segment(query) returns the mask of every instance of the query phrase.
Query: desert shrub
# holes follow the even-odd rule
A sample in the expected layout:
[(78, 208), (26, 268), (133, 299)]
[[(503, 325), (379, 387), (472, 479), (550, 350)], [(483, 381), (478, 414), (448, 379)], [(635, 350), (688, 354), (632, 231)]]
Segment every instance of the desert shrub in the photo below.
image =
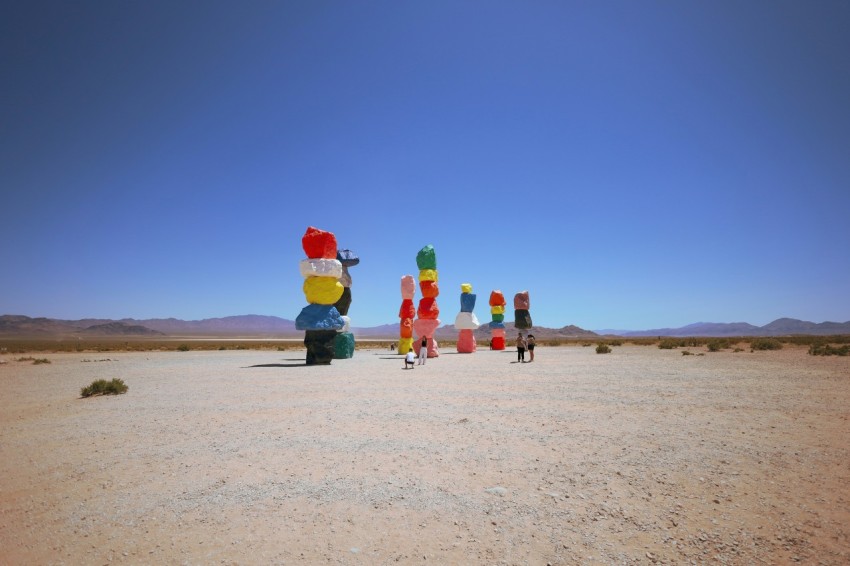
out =
[(809, 349), (808, 353), (811, 355), (818, 355), (827, 356), (831, 355), (846, 356), (850, 355), (850, 344), (846, 344), (842, 346), (838, 346), (834, 347), (829, 344), (812, 344)]
[(177, 350), (182, 352), (189, 351), (190, 349), (190, 347), (186, 344), (182, 344), (177, 347)]
[(707, 344), (708, 351), (712, 352), (716, 352), (721, 350), (730, 348), (731, 346), (729, 339), (723, 338), (716, 338), (714, 339), (710, 339)]
[(753, 351), (758, 350), (778, 350), (782, 349), (782, 344), (779, 340), (772, 338), (756, 338), (751, 343), (751, 348)]
[(588, 347), (592, 346), (592, 343), (588, 342), (584, 342), (586, 343), (582, 343), (582, 347)]
[(113, 378), (110, 382), (103, 379), (96, 380), (90, 385), (81, 389), (81, 397), (87, 397), (101, 395), (112, 395), (123, 394), (128, 390), (128, 386), (121, 379)]
[(611, 346), (622, 346), (623, 342), (622, 340), (618, 339), (612, 339), (614, 340), (610, 340), (606, 343)]
[(693, 355), (693, 353), (687, 350), (684, 350), (681, 352), (683, 356), (686, 356)]
[(599, 354), (606, 354), (611, 352), (612, 350), (607, 344), (601, 343), (597, 345), (596, 349), (596, 353)]
[(16, 359), (17, 362), (21, 362), (30, 361), (34, 362), (35, 360), (35, 358), (31, 357), (21, 357)]
[(735, 347), (737, 348), (734, 348), (733, 353), (738, 353), (744, 351), (744, 349), (739, 347)]
[(34, 365), (43, 364), (50, 364), (51, 362), (49, 359), (45, 358), (41, 358), (39, 359), (34, 359), (33, 362)]
[(673, 349), (686, 346), (687, 344), (682, 340), (670, 338), (666, 338), (661, 341), (658, 346), (659, 349)]

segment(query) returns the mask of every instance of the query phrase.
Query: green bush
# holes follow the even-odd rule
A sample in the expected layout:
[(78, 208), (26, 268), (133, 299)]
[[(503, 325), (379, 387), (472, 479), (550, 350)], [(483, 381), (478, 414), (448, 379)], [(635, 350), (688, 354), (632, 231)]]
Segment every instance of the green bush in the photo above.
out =
[(811, 355), (818, 355), (827, 356), (831, 355), (846, 356), (850, 355), (850, 344), (846, 344), (842, 346), (838, 346), (834, 347), (829, 344), (812, 344), (809, 349), (808, 353)]
[(730, 348), (731, 346), (729, 339), (721, 338), (716, 338), (708, 341), (707, 344), (708, 351), (712, 352), (716, 352), (721, 350)]
[(81, 388), (81, 397), (87, 397), (101, 395), (112, 395), (123, 394), (128, 390), (128, 386), (121, 379), (115, 378), (108, 382), (103, 379), (95, 380), (90, 386)]
[(51, 362), (50, 360), (45, 358), (40, 358), (42, 359), (34, 359), (33, 362), (34, 365), (43, 364), (50, 364)]
[(185, 344), (182, 344), (177, 347), (177, 350), (183, 352), (191, 350), (189, 346)]
[(753, 351), (758, 350), (778, 350), (782, 349), (782, 344), (779, 340), (771, 338), (756, 338), (751, 343), (751, 348)]
[(681, 352), (683, 356), (686, 356), (693, 355), (693, 353), (687, 350), (684, 350)]
[(683, 347), (687, 345), (684, 340), (675, 339), (671, 338), (666, 338), (661, 341), (658, 346), (659, 349), (673, 349), (677, 348), (681, 346)]
[(596, 353), (599, 354), (606, 354), (611, 352), (612, 350), (607, 344), (601, 343), (597, 345), (596, 349)]

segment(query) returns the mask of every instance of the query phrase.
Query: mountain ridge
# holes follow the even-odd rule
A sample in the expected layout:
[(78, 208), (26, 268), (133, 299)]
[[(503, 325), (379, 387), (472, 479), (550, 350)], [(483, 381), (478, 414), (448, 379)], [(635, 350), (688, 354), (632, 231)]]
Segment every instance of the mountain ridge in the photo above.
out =
[(828, 321), (817, 323), (789, 318), (780, 318), (760, 327), (744, 322), (725, 323), (699, 322), (676, 328), (666, 328), (632, 331), (618, 331), (617, 335), (625, 337), (643, 337), (666, 336), (675, 337), (698, 336), (724, 337), (741, 336), (759, 336), (808, 335), (825, 335), (850, 334), (850, 321), (839, 323)]
[[(118, 336), (171, 336), (190, 335), (213, 336), (262, 336), (301, 337), (304, 332), (296, 330), (294, 321), (274, 316), (249, 314), (189, 321), (173, 318), (139, 319), (126, 318), (117, 320), (92, 318), (73, 320), (65, 320), (40, 317), (33, 318), (23, 315), (0, 315), (0, 336), (16, 336), (43, 337), (61, 335)], [(572, 325), (555, 328), (536, 326), (530, 330), (538, 339), (555, 338), (581, 338), (592, 339), (600, 336), (645, 337), (668, 336), (674, 337), (697, 336), (776, 336), (800, 334), (821, 335), (850, 334), (850, 321), (842, 323), (827, 321), (819, 323), (789, 318), (780, 318), (760, 327), (744, 322), (723, 323), (699, 322), (680, 327), (643, 330), (591, 331)], [(353, 327), (352, 332), (363, 338), (396, 339), (399, 333), (398, 322), (370, 327)], [(454, 339), (459, 333), (451, 323), (436, 329), (437, 339)], [(475, 332), (477, 341), (488, 340), (490, 335), (488, 325), (485, 321)], [(505, 322), (506, 330), (509, 336), (516, 332), (512, 322)]]

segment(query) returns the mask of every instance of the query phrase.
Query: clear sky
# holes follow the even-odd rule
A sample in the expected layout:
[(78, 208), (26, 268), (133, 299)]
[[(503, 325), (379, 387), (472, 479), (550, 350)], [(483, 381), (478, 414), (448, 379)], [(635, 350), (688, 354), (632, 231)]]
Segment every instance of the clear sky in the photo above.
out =
[(451, 323), (459, 310), (460, 283), (469, 281), (478, 295), (477, 318), (489, 321), (488, 292), (529, 290), (535, 325), (625, 329), (675, 327), (699, 321), (766, 323), (783, 316), (815, 321), (850, 321), (850, 3), (844, 1), (426, 1), (156, 1), (147, 2), (6, 0), (0, 20), (0, 313), (57, 318), (204, 318), (257, 313), (294, 319), (305, 304), (299, 269), (302, 235), (309, 224), (329, 231), (363, 259), (353, 271), (352, 325), (367, 326), (397, 322), (400, 276), (417, 273), (415, 254), (425, 244), (435, 245), (440, 275), (442, 321)]

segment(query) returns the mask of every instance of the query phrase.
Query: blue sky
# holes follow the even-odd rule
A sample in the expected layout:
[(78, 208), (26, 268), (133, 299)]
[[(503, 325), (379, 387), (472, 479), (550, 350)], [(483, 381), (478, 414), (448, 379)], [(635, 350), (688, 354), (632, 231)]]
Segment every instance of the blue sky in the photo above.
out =
[(489, 291), (530, 291), (532, 317), (537, 326), (632, 329), (675, 327), (698, 321), (766, 323), (783, 316), (816, 321), (850, 321), (850, 33), (850, 4), (843, 2), (726, 1), (714, 2), (270, 2), (103, 2), (5, 2), (0, 20), (0, 204), (0, 313), (59, 318), (201, 318), (260, 313), (294, 319), (305, 304), (298, 267), (301, 236), (309, 225), (328, 230), (363, 259), (353, 270), (352, 324), (363, 327), (397, 321), (400, 276), (416, 273), (415, 253), (429, 242), (437, 249), (443, 322), (451, 323), (459, 310), (460, 283), (470, 282), (479, 297), (476, 314), (487, 321)]

